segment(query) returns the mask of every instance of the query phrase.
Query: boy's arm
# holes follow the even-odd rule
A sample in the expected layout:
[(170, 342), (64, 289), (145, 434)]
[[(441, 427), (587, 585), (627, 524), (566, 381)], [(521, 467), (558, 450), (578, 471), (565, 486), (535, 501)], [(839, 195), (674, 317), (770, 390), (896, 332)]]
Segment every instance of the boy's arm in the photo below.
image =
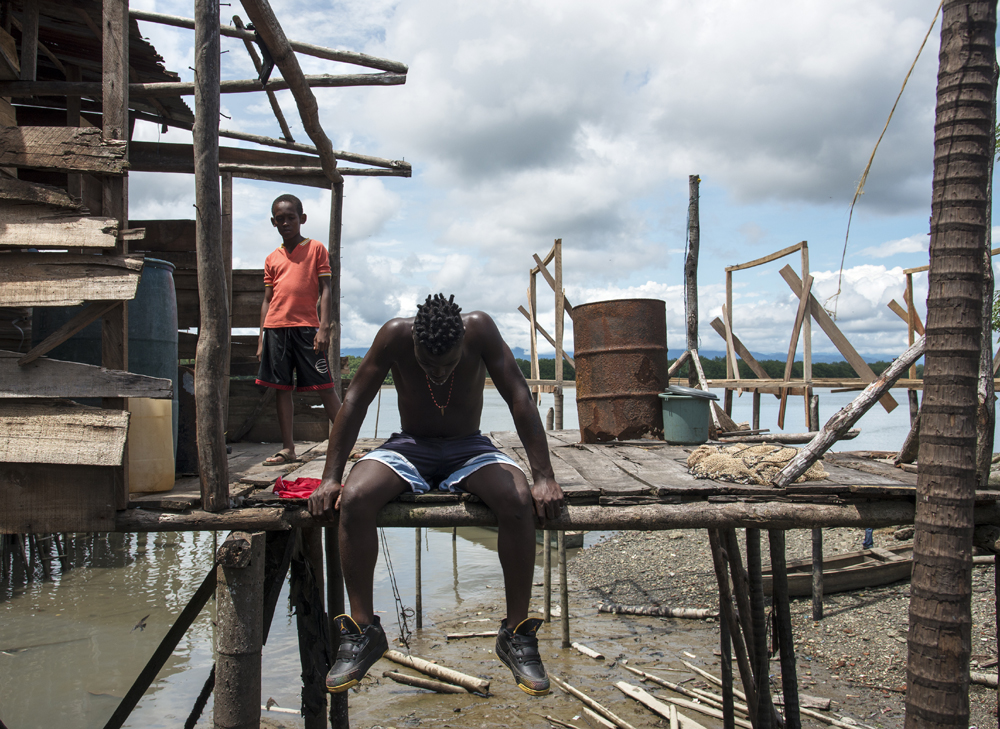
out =
[[(329, 275), (319, 276), (319, 285), (320, 297), (319, 301), (320, 315), (319, 327), (314, 339), (313, 347), (314, 351), (326, 353), (330, 345), (332, 324), (332, 280)], [(340, 363), (335, 363), (338, 368)]]
[(264, 296), (261, 307), (260, 322), (260, 329), (257, 352), (257, 358), (259, 362), (262, 356), (264, 329), (264, 325), (269, 308), (270, 302), (273, 296), (273, 287), (270, 285), (265, 285)]
[(480, 311), (469, 317), (474, 320), (476, 335), (480, 342), (483, 360), (498, 392), (507, 403), (514, 421), (516, 431), (525, 449), (532, 473), (532, 483), (531, 490), (536, 513), (540, 519), (555, 519), (560, 513), (564, 504), (564, 494), (555, 479), (549, 455), (547, 440), (534, 400), (512, 353), (502, 338), (493, 319)]

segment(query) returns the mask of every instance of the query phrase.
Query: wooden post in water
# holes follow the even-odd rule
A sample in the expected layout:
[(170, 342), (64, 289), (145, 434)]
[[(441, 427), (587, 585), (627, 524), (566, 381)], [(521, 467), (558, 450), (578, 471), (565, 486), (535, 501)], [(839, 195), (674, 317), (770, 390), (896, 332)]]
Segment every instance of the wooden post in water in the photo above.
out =
[(755, 389), (752, 395), (752, 415), (751, 428), (755, 430), (760, 430), (760, 412), (761, 396), (760, 391)]
[(819, 395), (812, 394), (812, 388), (808, 388), (809, 395), (808, 396), (808, 432), (818, 432), (820, 428), (819, 407)]
[[(687, 333), (687, 351), (698, 351), (698, 315), (697, 274), (700, 238), (699, 209), (699, 189), (700, 177), (696, 174), (689, 176), (689, 197), (687, 243), (687, 252), (684, 271), (686, 327)], [(690, 386), (697, 387), (698, 381), (696, 369), (692, 364), (688, 366), (688, 381)]]
[(421, 563), (421, 528), (417, 527), (414, 531), (415, 535), (415, 613), (416, 629), (422, 629), (422, 586)]
[(823, 618), (823, 541), (822, 528), (812, 528), (812, 617), (815, 622)]
[(560, 529), (557, 533), (558, 556), (560, 580), (560, 600), (561, 616), (562, 638), (562, 648), (571, 648), (569, 618), (569, 594), (567, 578), (567, 556), (565, 540), (565, 531)]
[(329, 642), (329, 628), (323, 602), (323, 549), (320, 529), (316, 527), (298, 529), (298, 542), (291, 558), (290, 600), (295, 609), (296, 621), (303, 686), (302, 691), (302, 711), (306, 729), (325, 729), (327, 722), (325, 678), (330, 666)]
[[(339, 512), (337, 512), (332, 526), (324, 528), (327, 575), (326, 585), (327, 589), (327, 611), (330, 642), (330, 661), (335, 662), (341, 639), (334, 619), (346, 612), (343, 573), (339, 547)], [(329, 716), (331, 729), (350, 729), (348, 697), (348, 691), (330, 695)]]
[(219, 549), (218, 557), (216, 598), (217, 602), (216, 635), (217, 665), (215, 688), (214, 725), (217, 729), (256, 729), (260, 725), (261, 685), (261, 652), (263, 632), (263, 594), (265, 533), (232, 532)]
[(219, 0), (195, 0), (195, 106), (197, 110), (193, 131), (195, 186), (197, 272), (200, 309), (200, 322), (196, 356), (195, 393), (197, 404), (196, 427), (202, 502), (205, 511), (219, 511), (229, 507), (228, 464), (225, 442), (224, 402), (229, 394), (223, 391), (230, 341), (228, 298), (223, 254), (219, 160), (220, 48)]
[[(102, 136), (104, 140), (129, 140), (129, 41), (128, 0), (103, 0), (102, 24)], [(102, 316), (102, 351), (101, 364), (105, 369), (128, 370), (128, 303), (123, 302)], [(102, 178), (102, 215), (118, 219), (121, 230), (127, 226), (128, 212), (128, 176), (107, 176)], [(129, 496), (128, 473), (128, 450), (126, 446), (121, 465), (114, 469), (116, 509), (127, 509)], [(127, 410), (127, 401), (123, 398), (103, 398), (103, 408)], [(128, 242), (120, 237), (111, 253), (119, 255), (128, 253)], [(38, 54), (32, 42), (30, 52), (33, 58)], [(217, 13), (214, 25), (219, 26)], [(40, 3), (29, 3), (36, 8)]]
[(542, 531), (543, 561), (543, 618), (545, 622), (551, 622), (551, 591), (552, 587), (551, 540), (551, 531), (546, 529)]
[(776, 617), (777, 637), (780, 653), (780, 659), (784, 705), (784, 729), (800, 729), (801, 725), (797, 684), (797, 677), (794, 650), (794, 641), (791, 622), (787, 575), (785, 531), (772, 529), (768, 531), (772, 577), (772, 604)]
[[(720, 670), (722, 683), (723, 729), (735, 729), (735, 712), (733, 686), (732, 659), (732, 643), (729, 623), (720, 608)], [(722, 598), (720, 594), (720, 603)]]
[(564, 307), (565, 295), (563, 287), (562, 254), (562, 238), (554, 240), (555, 292), (555, 375), (556, 387), (554, 395), (554, 426), (556, 430), (563, 430), (564, 399), (563, 388), (564, 381), (563, 370)]
[(231, 340), (233, 309), (233, 286), (232, 282), (233, 246), (233, 176), (231, 172), (222, 172), (221, 177), (221, 216), (220, 220), (223, 264), (224, 268), (226, 285), (227, 318), (226, 327), (229, 333), (230, 344), (224, 351), (222, 391), (223, 395), (223, 422), (228, 428), (229, 399), (231, 363)]
[(754, 644), (754, 676), (757, 695), (757, 707), (755, 729), (769, 729), (772, 725), (772, 710), (768, 677), (769, 669), (769, 656), (766, 635), (767, 629), (763, 595), (760, 530), (756, 528), (746, 528), (747, 569), (749, 580), (750, 604), (752, 627), (752, 640)]

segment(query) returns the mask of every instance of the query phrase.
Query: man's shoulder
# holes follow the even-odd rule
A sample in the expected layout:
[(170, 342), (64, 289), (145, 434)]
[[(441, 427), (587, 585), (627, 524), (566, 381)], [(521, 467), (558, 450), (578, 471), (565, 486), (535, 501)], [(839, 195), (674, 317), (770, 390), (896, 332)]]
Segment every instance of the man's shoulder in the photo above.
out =
[(414, 318), (405, 318), (399, 317), (388, 320), (380, 329), (380, 334), (392, 340), (406, 340), (408, 341), (412, 339), (413, 325)]

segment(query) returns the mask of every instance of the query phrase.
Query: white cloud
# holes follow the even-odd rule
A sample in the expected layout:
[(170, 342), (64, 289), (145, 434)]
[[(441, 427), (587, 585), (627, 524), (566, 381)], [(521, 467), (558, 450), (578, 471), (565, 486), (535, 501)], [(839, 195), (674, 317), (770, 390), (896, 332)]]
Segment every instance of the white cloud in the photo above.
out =
[(880, 245), (866, 248), (860, 251), (860, 254), (873, 258), (887, 258), (902, 253), (910, 253), (927, 252), (929, 244), (929, 234), (916, 234), (901, 239), (888, 241)]

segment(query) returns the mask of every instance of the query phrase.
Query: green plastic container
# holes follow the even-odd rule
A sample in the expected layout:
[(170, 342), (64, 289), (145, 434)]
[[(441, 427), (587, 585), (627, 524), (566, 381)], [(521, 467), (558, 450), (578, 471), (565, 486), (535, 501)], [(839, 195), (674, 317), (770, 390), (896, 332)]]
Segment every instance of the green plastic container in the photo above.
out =
[(710, 409), (712, 399), (701, 396), (665, 392), (658, 394), (662, 402), (663, 421), (664, 425), (663, 436), (664, 440), (670, 443), (685, 445), (696, 445), (705, 443), (708, 439), (711, 418)]

